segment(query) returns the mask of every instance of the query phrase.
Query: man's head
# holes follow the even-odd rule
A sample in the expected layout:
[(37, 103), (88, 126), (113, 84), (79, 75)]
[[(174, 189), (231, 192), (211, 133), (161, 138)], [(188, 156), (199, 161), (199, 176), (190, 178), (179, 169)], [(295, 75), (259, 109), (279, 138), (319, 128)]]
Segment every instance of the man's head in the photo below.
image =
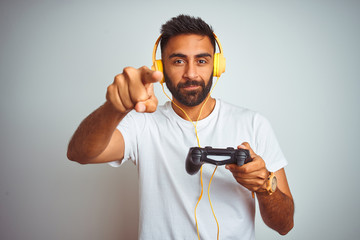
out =
[(173, 18), (163, 25), (161, 29), (161, 49), (165, 83), (175, 99), (180, 103), (186, 106), (197, 106), (206, 98), (211, 88), (212, 83), (215, 46), (215, 39), (212, 28), (201, 19), (183, 15)]
[(213, 34), (213, 28), (205, 22), (200, 18), (196, 18), (191, 16), (185, 15), (180, 15), (175, 17), (163, 24), (160, 31), (161, 33), (161, 43), (160, 41), (161, 52), (163, 53), (164, 49), (166, 46), (170, 38), (183, 34), (193, 34), (210, 37), (209, 38), (214, 48), (214, 53), (216, 48), (215, 38)]

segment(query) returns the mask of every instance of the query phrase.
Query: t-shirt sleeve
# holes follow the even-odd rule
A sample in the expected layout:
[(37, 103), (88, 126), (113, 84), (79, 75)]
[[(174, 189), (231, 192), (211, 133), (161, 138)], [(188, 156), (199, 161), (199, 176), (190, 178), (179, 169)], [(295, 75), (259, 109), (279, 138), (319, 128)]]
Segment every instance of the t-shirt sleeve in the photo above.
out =
[(122, 161), (118, 161), (110, 162), (109, 164), (114, 167), (118, 167), (120, 166), (125, 162), (130, 160), (131, 161), (136, 165), (137, 164), (138, 154), (138, 141), (139, 131), (140, 131), (138, 126), (143, 126), (142, 122), (144, 118), (140, 114), (135, 112), (136, 111), (131, 111), (124, 119), (123, 118), (117, 127), (117, 128), (121, 133), (123, 137), (124, 141), (124, 157)]
[(274, 172), (286, 166), (288, 163), (284, 156), (282, 152), (279, 144), (271, 125), (267, 119), (260, 114), (256, 114), (254, 118), (255, 139), (256, 149), (255, 153), (263, 158), (266, 164), (267, 170)]

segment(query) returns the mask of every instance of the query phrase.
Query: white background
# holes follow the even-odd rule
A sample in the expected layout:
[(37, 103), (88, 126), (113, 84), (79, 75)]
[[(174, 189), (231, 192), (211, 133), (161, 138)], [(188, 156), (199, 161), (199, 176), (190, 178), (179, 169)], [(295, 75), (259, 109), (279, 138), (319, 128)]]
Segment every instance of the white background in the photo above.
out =
[[(275, 1), (193, 1), (80, 1), (2, 0), (0, 6), (0, 240), (95, 240), (136, 239), (138, 215), (137, 173), (134, 165), (128, 164), (120, 168), (112, 168), (105, 164), (83, 166), (66, 159), (67, 143), (80, 121), (105, 101), (106, 88), (125, 66), (151, 66), (151, 53), (161, 25), (172, 17), (182, 13), (199, 16), (212, 25), (222, 44), (227, 61), (226, 71), (215, 90), (213, 96), (260, 112), (270, 120), (289, 163), (286, 171), (295, 202), (295, 227), (284, 239), (356, 239), (360, 233), (359, 154), (360, 122), (359, 92), (360, 52), (360, 1), (281, 0)], [(279, 235), (266, 227), (257, 214), (256, 231), (258, 239), (280, 239)], [(157, 84), (156, 90), (160, 103), (166, 100)]]

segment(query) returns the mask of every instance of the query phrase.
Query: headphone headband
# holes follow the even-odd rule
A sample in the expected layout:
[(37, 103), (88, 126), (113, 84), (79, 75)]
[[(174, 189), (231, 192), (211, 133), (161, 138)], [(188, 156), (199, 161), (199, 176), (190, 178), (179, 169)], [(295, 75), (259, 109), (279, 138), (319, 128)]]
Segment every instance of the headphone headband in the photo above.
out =
[(223, 54), (223, 50), (219, 40), (216, 34), (214, 33), (213, 32), (214, 37), (219, 49), (220, 54)]
[(152, 60), (153, 64), (156, 60), (156, 52), (160, 41), (162, 37), (162, 33), (157, 39), (153, 49)]

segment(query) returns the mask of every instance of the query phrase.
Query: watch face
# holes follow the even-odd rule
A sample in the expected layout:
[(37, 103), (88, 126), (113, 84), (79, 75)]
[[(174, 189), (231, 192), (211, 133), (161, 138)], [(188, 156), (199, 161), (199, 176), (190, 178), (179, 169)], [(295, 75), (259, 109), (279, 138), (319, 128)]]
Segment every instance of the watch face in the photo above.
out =
[(271, 190), (274, 192), (276, 190), (277, 184), (277, 178), (274, 176), (271, 183)]

